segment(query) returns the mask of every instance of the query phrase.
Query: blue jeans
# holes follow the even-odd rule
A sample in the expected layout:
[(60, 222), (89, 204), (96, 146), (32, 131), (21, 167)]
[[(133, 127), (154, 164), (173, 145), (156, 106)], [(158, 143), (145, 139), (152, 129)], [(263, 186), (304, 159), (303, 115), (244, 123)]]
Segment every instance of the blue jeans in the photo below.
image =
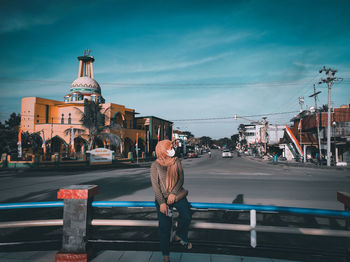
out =
[[(178, 237), (185, 242), (189, 241), (188, 240), (188, 231), (192, 216), (189, 203), (186, 197), (179, 201), (172, 204), (168, 207), (175, 207), (179, 213), (178, 222), (178, 226), (176, 230), (176, 233)], [(158, 231), (159, 229), (160, 246), (163, 256), (169, 256), (170, 237), (172, 222), (172, 218), (167, 216), (160, 212), (160, 207), (157, 201), (155, 201), (158, 217), (159, 222), (159, 226)]]

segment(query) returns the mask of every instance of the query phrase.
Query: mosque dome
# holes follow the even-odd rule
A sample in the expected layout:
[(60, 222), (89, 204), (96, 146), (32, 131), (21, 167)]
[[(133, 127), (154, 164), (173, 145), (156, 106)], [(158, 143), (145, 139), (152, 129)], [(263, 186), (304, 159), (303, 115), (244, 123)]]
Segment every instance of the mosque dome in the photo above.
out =
[(73, 92), (79, 92), (83, 94), (91, 94), (96, 93), (101, 94), (101, 89), (97, 81), (92, 78), (86, 76), (78, 77), (78, 78), (72, 82), (70, 90), (71, 94)]

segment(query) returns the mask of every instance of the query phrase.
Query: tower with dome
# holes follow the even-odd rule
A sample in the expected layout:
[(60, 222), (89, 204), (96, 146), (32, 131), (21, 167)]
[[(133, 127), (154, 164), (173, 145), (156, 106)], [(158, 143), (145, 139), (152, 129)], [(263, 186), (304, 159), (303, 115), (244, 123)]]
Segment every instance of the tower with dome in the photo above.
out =
[(90, 55), (91, 50), (88, 49), (84, 51), (84, 55), (78, 57), (79, 62), (78, 77), (72, 83), (70, 88), (70, 92), (64, 96), (64, 103), (83, 103), (85, 99), (100, 103), (105, 103), (105, 99), (102, 97), (101, 90), (99, 83), (94, 79), (93, 66), (93, 62), (95, 61), (94, 57)]

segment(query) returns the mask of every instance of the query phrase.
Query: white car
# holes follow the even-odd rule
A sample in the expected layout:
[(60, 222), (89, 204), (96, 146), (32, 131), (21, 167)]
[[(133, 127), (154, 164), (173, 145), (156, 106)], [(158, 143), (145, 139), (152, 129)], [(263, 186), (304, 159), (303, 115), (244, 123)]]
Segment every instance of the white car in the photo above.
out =
[(233, 157), (231, 152), (228, 150), (223, 150), (222, 155), (223, 158), (232, 158)]

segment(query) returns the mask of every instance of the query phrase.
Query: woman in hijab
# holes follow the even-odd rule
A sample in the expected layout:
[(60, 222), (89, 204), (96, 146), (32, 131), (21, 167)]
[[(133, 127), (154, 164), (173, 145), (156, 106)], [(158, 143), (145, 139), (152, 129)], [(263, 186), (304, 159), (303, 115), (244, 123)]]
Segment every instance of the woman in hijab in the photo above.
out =
[(179, 159), (175, 156), (175, 152), (171, 140), (164, 140), (157, 143), (156, 150), (157, 160), (151, 165), (151, 180), (153, 189), (155, 193), (155, 201), (159, 223), (159, 229), (160, 245), (163, 256), (164, 262), (169, 262), (169, 247), (172, 222), (171, 213), (171, 208), (175, 207), (179, 213), (178, 226), (173, 236), (173, 240), (177, 242), (187, 249), (191, 249), (192, 245), (188, 240), (188, 230), (192, 217), (189, 203), (186, 197), (188, 191), (183, 188), (184, 176), (182, 165)]

